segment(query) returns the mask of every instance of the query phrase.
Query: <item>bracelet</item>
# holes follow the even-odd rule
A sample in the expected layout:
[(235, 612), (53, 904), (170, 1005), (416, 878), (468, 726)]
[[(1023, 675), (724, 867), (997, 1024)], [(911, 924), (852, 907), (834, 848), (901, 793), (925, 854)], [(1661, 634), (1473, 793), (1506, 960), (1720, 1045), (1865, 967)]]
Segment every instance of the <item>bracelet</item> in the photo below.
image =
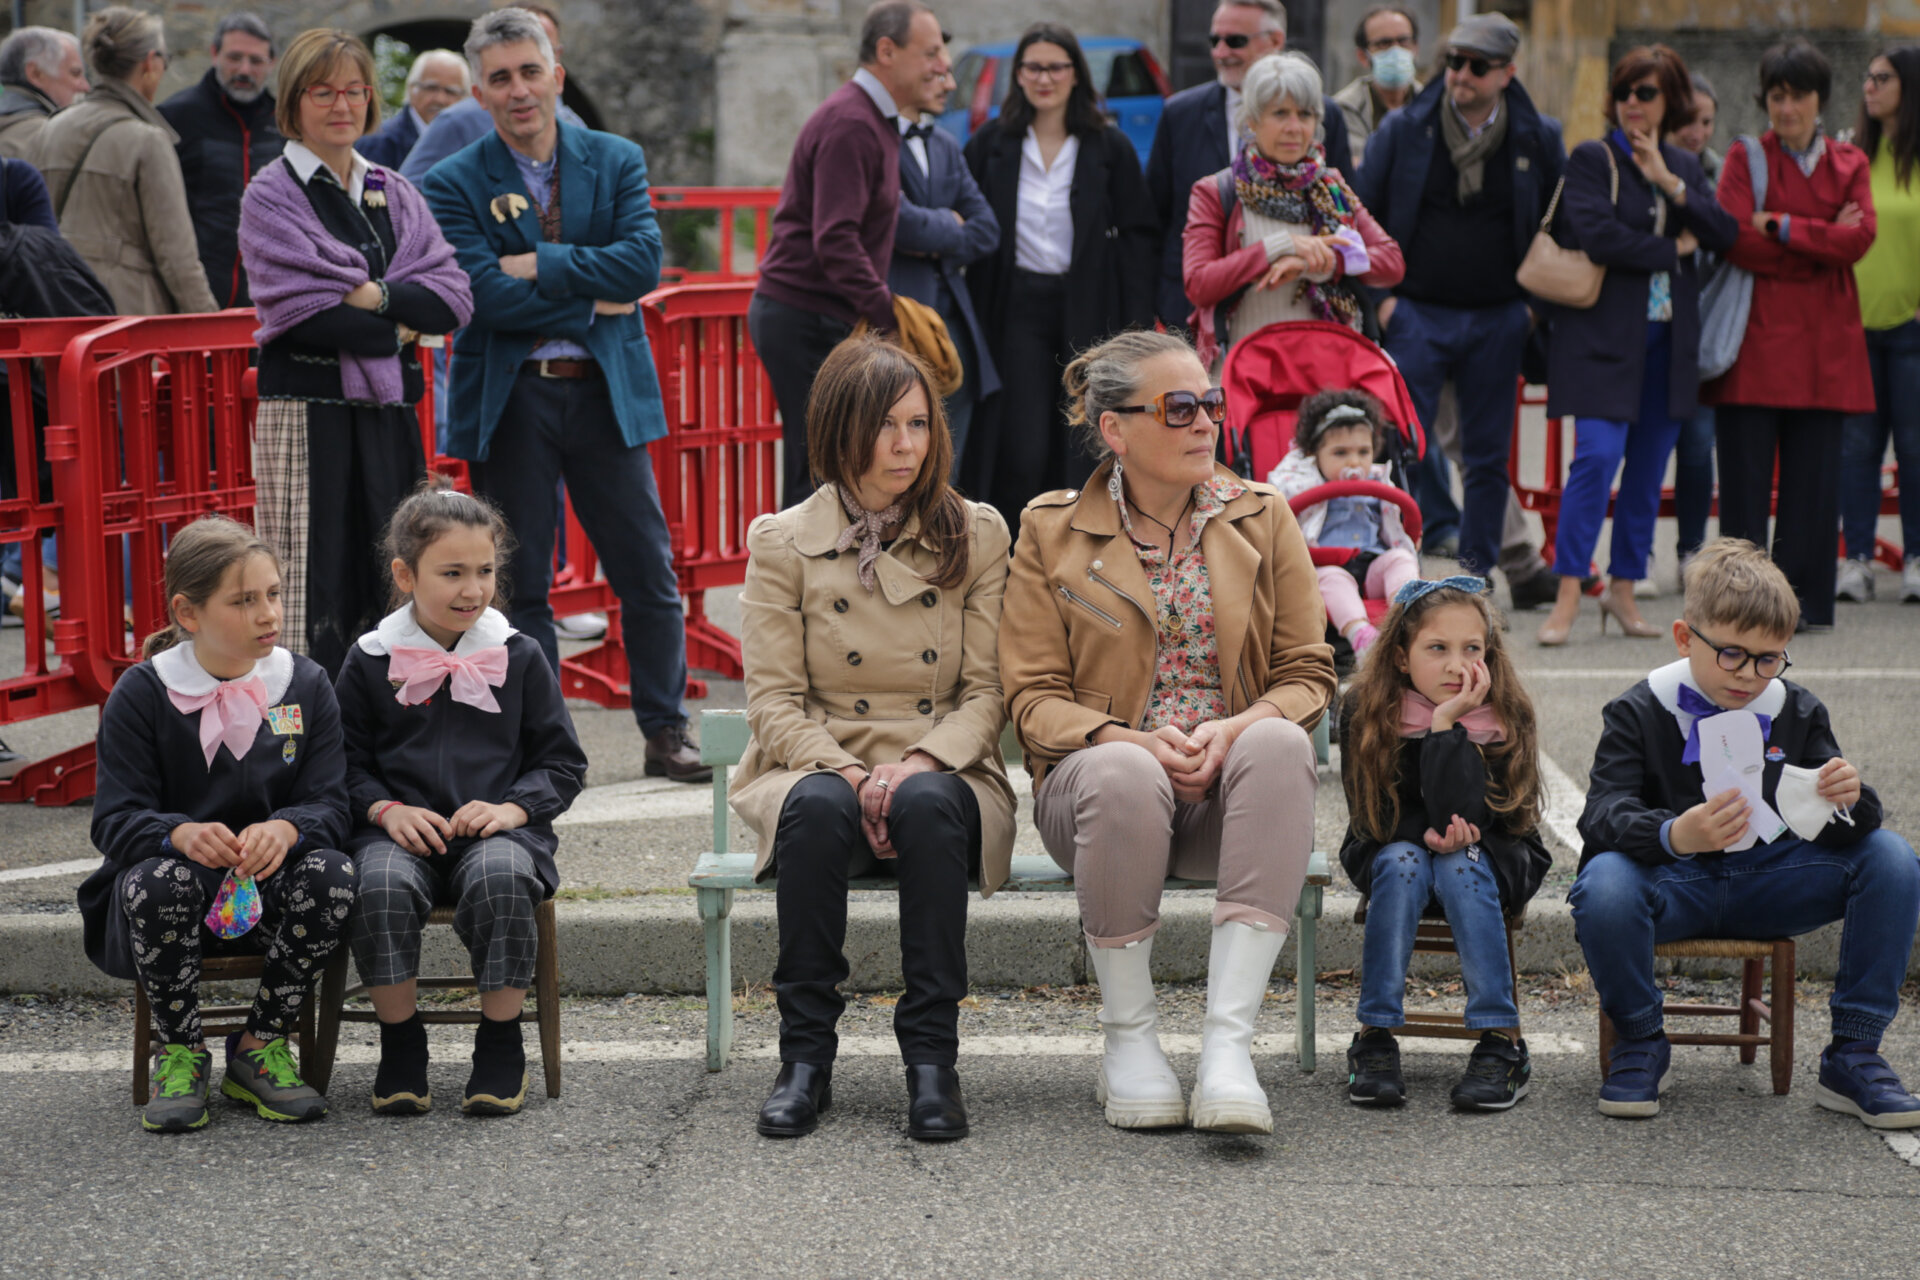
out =
[(390, 301), (389, 288), (385, 280), (377, 281), (380, 292), (380, 301), (375, 310), (375, 314), (386, 314)]
[(394, 800), (385, 800), (374, 804), (369, 810), (369, 818), (375, 826), (381, 825), (381, 820), (385, 812), (394, 807), (400, 806), (401, 802)]

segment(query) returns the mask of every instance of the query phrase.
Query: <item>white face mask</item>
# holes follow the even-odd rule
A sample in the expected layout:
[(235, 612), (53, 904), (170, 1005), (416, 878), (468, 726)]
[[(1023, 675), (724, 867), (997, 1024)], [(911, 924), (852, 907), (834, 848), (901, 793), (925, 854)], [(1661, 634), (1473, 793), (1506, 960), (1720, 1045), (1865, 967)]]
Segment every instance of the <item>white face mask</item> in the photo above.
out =
[(1775, 803), (1781, 817), (1796, 834), (1806, 841), (1814, 841), (1832, 820), (1840, 819), (1853, 826), (1854, 820), (1848, 811), (1840, 809), (1818, 795), (1819, 771), (1785, 764), (1776, 788)]
[(1391, 90), (1397, 90), (1412, 84), (1415, 72), (1414, 58), (1411, 51), (1399, 46), (1394, 46), (1371, 55), (1371, 72), (1374, 83), (1380, 87)]

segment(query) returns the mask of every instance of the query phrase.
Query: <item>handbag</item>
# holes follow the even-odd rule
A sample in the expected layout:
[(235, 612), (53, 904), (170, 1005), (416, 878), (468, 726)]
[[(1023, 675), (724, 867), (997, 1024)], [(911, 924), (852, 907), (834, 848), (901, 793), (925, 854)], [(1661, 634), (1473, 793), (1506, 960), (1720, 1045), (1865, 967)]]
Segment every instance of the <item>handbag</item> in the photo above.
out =
[[(1605, 276), (1606, 267), (1593, 263), (1585, 251), (1562, 247), (1551, 236), (1551, 227), (1565, 184), (1564, 174), (1559, 181), (1542, 221), (1516, 274), (1517, 283), (1530, 294), (1550, 303), (1574, 309), (1589, 309), (1597, 303)], [(1619, 175), (1611, 146), (1602, 141), (1610, 172), (1610, 203), (1617, 203)]]
[[(1738, 358), (1751, 311), (1753, 278), (1750, 272), (1723, 260), (1700, 292), (1699, 381), (1705, 382), (1728, 373)], [(1756, 137), (1742, 135), (1739, 140), (1749, 164), (1755, 209), (1763, 208), (1767, 192), (1767, 171), (1764, 153)]]

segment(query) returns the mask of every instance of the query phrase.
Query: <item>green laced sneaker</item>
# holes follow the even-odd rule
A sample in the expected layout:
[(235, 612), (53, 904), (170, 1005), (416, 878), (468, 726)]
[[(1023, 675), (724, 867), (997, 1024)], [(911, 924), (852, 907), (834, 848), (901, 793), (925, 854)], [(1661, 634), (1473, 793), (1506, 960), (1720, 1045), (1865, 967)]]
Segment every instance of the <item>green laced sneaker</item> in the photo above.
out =
[(227, 1097), (253, 1106), (262, 1119), (283, 1123), (299, 1123), (319, 1118), (327, 1113), (328, 1107), (324, 1097), (300, 1079), (286, 1038), (273, 1039), (260, 1049), (240, 1051), (229, 1061), (221, 1090)]
[(210, 1118), (207, 1107), (211, 1061), (210, 1053), (179, 1044), (166, 1044), (152, 1069), (150, 1100), (143, 1110), (142, 1125), (148, 1132), (165, 1133), (186, 1132), (204, 1127)]

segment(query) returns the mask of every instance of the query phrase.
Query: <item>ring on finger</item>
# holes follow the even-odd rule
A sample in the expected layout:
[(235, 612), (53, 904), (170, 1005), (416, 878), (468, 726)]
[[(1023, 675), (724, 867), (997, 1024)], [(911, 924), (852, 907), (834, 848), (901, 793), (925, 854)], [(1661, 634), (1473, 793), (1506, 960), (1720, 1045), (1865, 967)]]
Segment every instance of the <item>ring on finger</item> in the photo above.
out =
[(883, 779), (875, 780), (875, 784), (878, 788), (885, 789), (890, 789), (890, 781)]

